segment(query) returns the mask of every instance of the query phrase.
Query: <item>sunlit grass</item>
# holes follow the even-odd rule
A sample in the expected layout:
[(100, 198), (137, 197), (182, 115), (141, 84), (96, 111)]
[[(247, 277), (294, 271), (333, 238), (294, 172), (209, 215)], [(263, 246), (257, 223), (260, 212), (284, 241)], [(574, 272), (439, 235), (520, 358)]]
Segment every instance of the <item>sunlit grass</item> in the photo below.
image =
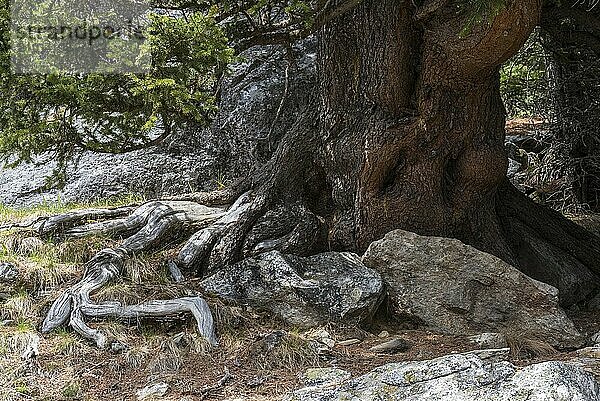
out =
[(44, 241), (34, 237), (25, 237), (18, 233), (0, 238), (0, 261), (14, 264), (19, 272), (18, 281), (25, 287), (33, 290), (48, 289), (55, 287), (77, 276), (81, 271), (81, 264), (86, 262), (102, 249), (110, 246), (114, 242), (107, 238), (99, 236), (93, 236), (64, 242), (57, 244), (50, 241)]
[(0, 316), (5, 319), (16, 320), (14, 321), (25, 320), (34, 317), (34, 304), (33, 300), (25, 289), (22, 289), (7, 298), (2, 306), (2, 310)]
[(144, 196), (136, 194), (125, 194), (127, 195), (118, 196), (106, 199), (82, 203), (63, 202), (60, 199), (54, 202), (43, 202), (34, 206), (24, 207), (11, 207), (0, 203), (0, 225), (4, 224), (27, 221), (38, 217), (49, 216), (64, 213), (75, 210), (90, 208), (109, 208), (142, 203), (146, 201)]
[(77, 353), (84, 348), (85, 345), (83, 341), (79, 336), (68, 331), (62, 328), (55, 332), (53, 345), (52, 350), (55, 354), (69, 355), (73, 355)]

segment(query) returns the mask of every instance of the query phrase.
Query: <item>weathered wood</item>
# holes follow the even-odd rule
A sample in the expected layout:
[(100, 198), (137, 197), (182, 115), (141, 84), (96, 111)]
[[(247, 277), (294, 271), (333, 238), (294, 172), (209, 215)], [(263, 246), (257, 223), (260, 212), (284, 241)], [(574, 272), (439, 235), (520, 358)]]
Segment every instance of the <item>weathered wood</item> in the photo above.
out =
[(212, 345), (218, 344), (214, 331), (214, 324), (211, 312), (209, 307), (205, 300), (198, 296), (194, 297), (186, 297), (169, 300), (155, 300), (136, 305), (124, 306), (109, 303), (97, 304), (90, 303), (81, 306), (82, 315), (98, 318), (104, 318), (109, 317), (126, 320), (157, 317), (161, 318), (178, 316), (185, 313), (191, 313), (197, 321), (198, 332)]
[(78, 210), (62, 214), (40, 219), (35, 225), (40, 236), (48, 236), (64, 232), (73, 227), (80, 225), (89, 221), (113, 219), (122, 217), (128, 215), (136, 209), (136, 206), (126, 206), (115, 208), (99, 208)]
[[(196, 320), (199, 332), (210, 344), (217, 344), (211, 312), (206, 302), (201, 297), (187, 297), (170, 300), (153, 300), (137, 305), (122, 305), (117, 302), (94, 303), (91, 299), (91, 294), (118, 276), (122, 271), (126, 259), (140, 252), (153, 251), (192, 230), (208, 226), (224, 216), (225, 208), (213, 208), (186, 201), (170, 201), (162, 202), (154, 201), (143, 205), (128, 217), (110, 222), (93, 223), (65, 230), (66, 235), (82, 236), (91, 232), (95, 234), (102, 233), (109, 234), (129, 232), (135, 230), (118, 248), (102, 250), (85, 265), (85, 272), (82, 279), (59, 296), (52, 305), (41, 327), (42, 333), (47, 333), (66, 323), (82, 336), (95, 342), (101, 349), (107, 345), (107, 338), (103, 333), (87, 325), (85, 318), (103, 318), (110, 317), (129, 321), (140, 318), (161, 317), (171, 317), (190, 312)], [(74, 217), (56, 218), (51, 221), (62, 223), (54, 226), (58, 229), (70, 226), (74, 220), (83, 221), (90, 213), (82, 213)]]
[(196, 232), (190, 238), (180, 251), (178, 256), (178, 260), (183, 267), (187, 269), (197, 266), (201, 266), (205, 263), (213, 249), (218, 239), (220, 239), (227, 230), (238, 222), (244, 213), (250, 208), (252, 201), (250, 192), (247, 192), (239, 197), (226, 214), (209, 226)]

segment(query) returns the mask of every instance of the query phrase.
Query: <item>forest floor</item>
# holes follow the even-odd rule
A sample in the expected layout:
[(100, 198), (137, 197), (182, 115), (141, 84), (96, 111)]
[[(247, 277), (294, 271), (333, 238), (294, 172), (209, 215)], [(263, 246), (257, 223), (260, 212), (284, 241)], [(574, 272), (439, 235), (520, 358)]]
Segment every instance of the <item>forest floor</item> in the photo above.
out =
[[(379, 316), (368, 329), (330, 325), (319, 329), (305, 330), (288, 326), (261, 312), (245, 306), (228, 305), (216, 299), (207, 298), (215, 317), (220, 347), (210, 347), (196, 335), (193, 322), (186, 318), (176, 321), (101, 321), (91, 323), (125, 346), (119, 349), (101, 350), (66, 328), (41, 337), (38, 329), (51, 302), (61, 291), (77, 282), (83, 273), (82, 267), (98, 250), (115, 245), (115, 239), (92, 237), (61, 242), (42, 242), (30, 232), (21, 230), (0, 232), (0, 262), (9, 262), (19, 268), (17, 280), (0, 285), (0, 400), (135, 400), (137, 391), (153, 383), (167, 383), (168, 389), (162, 400), (275, 400), (302, 384), (302, 374), (310, 367), (339, 367), (357, 376), (387, 362), (429, 359), (443, 355), (477, 349), (465, 336), (449, 336), (396, 324), (384, 324)], [(199, 291), (195, 280), (174, 284), (164, 263), (174, 250), (164, 250), (152, 255), (140, 255), (126, 265), (123, 278), (93, 294), (96, 300), (116, 300), (131, 304), (153, 299), (170, 298)], [(558, 352), (543, 344), (517, 338), (509, 339), (512, 363), (523, 365), (550, 359), (572, 359), (578, 352)], [(0, 225), (88, 206), (84, 205), (44, 205), (26, 210), (0, 208)], [(589, 336), (600, 330), (600, 316), (569, 311), (581, 331)], [(389, 355), (376, 354), (369, 348), (398, 336), (410, 344), (407, 351)], [(21, 358), (23, 348), (40, 335), (39, 355), (28, 362)], [(580, 221), (600, 227), (600, 216), (579, 217)], [(124, 199), (111, 206), (130, 203), (133, 199)], [(349, 339), (356, 343), (344, 345)]]

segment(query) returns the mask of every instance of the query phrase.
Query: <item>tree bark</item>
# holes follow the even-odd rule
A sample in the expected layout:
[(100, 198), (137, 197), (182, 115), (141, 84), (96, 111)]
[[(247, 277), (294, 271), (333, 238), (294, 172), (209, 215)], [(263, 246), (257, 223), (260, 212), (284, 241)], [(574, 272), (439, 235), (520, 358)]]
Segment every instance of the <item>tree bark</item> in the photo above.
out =
[[(518, 51), (538, 22), (541, 6), (538, 0), (512, 2), (489, 23), (478, 26), (466, 37), (460, 36), (467, 19), (449, 4), (439, 7), (419, 23), (415, 18), (417, 11), (409, 1), (382, 0), (363, 2), (353, 11), (329, 23), (321, 30), (320, 45), (321, 111), (318, 155), (313, 168), (324, 170), (330, 192), (329, 241), (332, 248), (361, 250), (391, 230), (400, 228), (424, 235), (453, 237), (500, 257), (533, 277), (558, 287), (564, 304), (580, 302), (598, 289), (600, 250), (595, 244), (596, 239), (560, 216), (531, 203), (527, 198), (514, 190), (506, 180), (507, 158), (504, 148), (505, 111), (499, 93), (499, 66)], [(547, 227), (535, 221), (534, 216), (548, 218)]]

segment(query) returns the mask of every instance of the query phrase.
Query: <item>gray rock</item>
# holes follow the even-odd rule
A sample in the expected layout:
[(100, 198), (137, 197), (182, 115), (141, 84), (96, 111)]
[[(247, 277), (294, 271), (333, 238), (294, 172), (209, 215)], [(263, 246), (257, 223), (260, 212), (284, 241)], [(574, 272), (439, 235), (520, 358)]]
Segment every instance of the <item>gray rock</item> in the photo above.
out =
[(0, 262), (0, 281), (8, 282), (12, 281), (17, 277), (19, 273), (15, 265), (11, 263), (7, 262)]
[(363, 257), (365, 265), (378, 271), (389, 285), (390, 298), (395, 305), (398, 313), (415, 317), (427, 326), (447, 333), (458, 334), (497, 332), (510, 336), (542, 341), (559, 348), (575, 348), (583, 345), (584, 340), (572, 322), (558, 305), (558, 292), (555, 288), (532, 279), (498, 258), (470, 247), (455, 239), (425, 237), (399, 230), (387, 234), (384, 239), (372, 243)]
[(127, 345), (121, 342), (117, 341), (113, 342), (112, 342), (110, 347), (110, 351), (115, 354), (123, 353), (123, 352), (127, 351), (128, 347)]
[(591, 341), (595, 344), (600, 344), (600, 331), (591, 336)]
[(506, 361), (499, 362), (484, 360), (473, 353), (446, 356), (428, 361), (393, 363), (381, 366), (363, 376), (334, 385), (327, 384), (301, 388), (284, 399), (288, 401), (376, 401), (417, 401), (421, 400), (436, 401), (525, 401), (596, 401), (600, 400), (600, 385), (591, 374), (572, 364), (553, 361), (518, 368)]
[(370, 348), (370, 351), (377, 353), (388, 353), (390, 354), (407, 351), (410, 347), (410, 344), (402, 338), (396, 338), (377, 345)]
[(139, 400), (152, 399), (158, 397), (163, 397), (167, 392), (169, 387), (167, 383), (162, 382), (150, 385), (149, 385), (141, 389), (136, 392), (137, 398)]
[(300, 257), (282, 254), (277, 251), (271, 251), (242, 261), (226, 268), (202, 281), (201, 286), (205, 291), (224, 298), (246, 303), (253, 307), (270, 311), (290, 324), (302, 327), (313, 327), (332, 321), (338, 321), (355, 324), (370, 319), (380, 302), (383, 292), (383, 283), (379, 274), (363, 265), (357, 255), (350, 253), (324, 253), (308, 257)]
[(500, 333), (484, 333), (468, 337), (470, 341), (475, 344), (480, 348), (484, 349), (493, 348), (491, 349), (500, 348), (504, 348), (508, 347), (507, 341), (504, 335)]
[[(70, 167), (65, 188), (46, 190), (47, 178), (56, 165), (53, 161), (40, 165), (24, 164), (13, 169), (0, 169), (0, 204), (15, 206), (28, 206), (45, 202), (86, 202), (134, 193), (153, 198), (196, 190), (217, 189), (218, 183), (225, 182), (246, 174), (248, 170), (257, 160), (266, 158), (274, 151), (276, 142), (295, 123), (315, 92), (316, 78), (316, 41), (308, 38), (294, 46), (295, 61), (291, 64), (288, 83), (288, 97), (281, 103), (286, 85), (286, 68), (288, 64), (285, 50), (280, 46), (256, 46), (241, 54), (241, 61), (231, 66), (231, 72), (224, 81), (220, 93), (219, 111), (210, 128), (189, 127), (176, 132), (161, 145), (120, 155), (81, 153), (77, 164)], [(276, 114), (281, 104), (281, 113)]]
[[(209, 184), (215, 178), (219, 167), (217, 157), (211, 152), (210, 145), (200, 149), (194, 145), (194, 137), (185, 140), (189, 149), (183, 154), (165, 145), (118, 155), (86, 153), (81, 154), (77, 164), (68, 168), (68, 180), (62, 189), (45, 189), (48, 177), (56, 165), (52, 162), (38, 166), (24, 164), (13, 169), (2, 170), (0, 177), (0, 203), (13, 206), (29, 206), (45, 202), (89, 202), (133, 193), (142, 194), (150, 198), (190, 191)], [(198, 132), (195, 137), (202, 136), (206, 132)]]
[[(255, 46), (242, 54), (242, 61), (233, 66), (231, 75), (225, 80), (221, 92), (220, 110), (213, 128), (224, 141), (222, 147), (224, 159), (234, 164), (233, 169), (239, 172), (247, 171), (257, 159), (264, 160), (273, 152), (277, 142), (294, 124), (315, 95), (317, 86), (316, 57), (317, 46), (315, 38), (309, 38), (293, 45), (292, 51), (295, 56), (294, 62), (290, 65), (286, 51), (280, 46)], [(286, 70), (288, 66), (288, 94), (284, 99), (286, 83)], [(276, 115), (281, 104), (281, 113)]]

